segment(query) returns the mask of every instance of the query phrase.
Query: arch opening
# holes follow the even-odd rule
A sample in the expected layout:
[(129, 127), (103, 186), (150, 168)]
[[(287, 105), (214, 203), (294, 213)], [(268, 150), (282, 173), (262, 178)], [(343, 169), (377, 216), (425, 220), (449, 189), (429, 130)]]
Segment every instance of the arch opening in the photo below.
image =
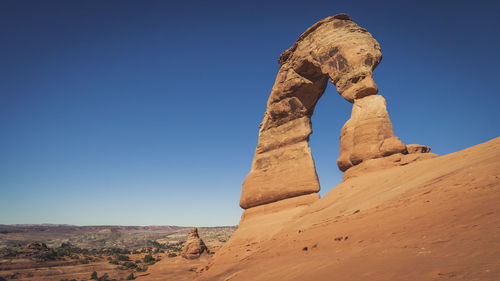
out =
[[(336, 162), (342, 172), (365, 160), (389, 155), (406, 150), (405, 145), (394, 137), (386, 109), (383, 97), (376, 95), (378, 89), (373, 79), (373, 71), (382, 58), (379, 44), (367, 31), (351, 21), (347, 15), (341, 14), (321, 20), (304, 32), (294, 44), (279, 57), (280, 68), (267, 103), (267, 108), (260, 126), (258, 142), (250, 172), (244, 182), (239, 206), (246, 209), (287, 199), (308, 196), (307, 202), (319, 198), (320, 183), (309, 143), (312, 127), (311, 121), (316, 105), (327, 87), (328, 81), (335, 85), (338, 92), (343, 98), (354, 105), (351, 117), (343, 126), (340, 135), (340, 155)], [(362, 140), (358, 146), (357, 140)]]
[(309, 143), (315, 164), (316, 170), (320, 184), (320, 189), (319, 193), (321, 198), (342, 181), (342, 172), (338, 169), (337, 160), (340, 155), (339, 147), (340, 143), (339, 132), (350, 116), (352, 109), (352, 105), (339, 97), (338, 91), (333, 84), (329, 83), (325, 91), (316, 106), (314, 113), (311, 118), (312, 128), (313, 133), (310, 135)]

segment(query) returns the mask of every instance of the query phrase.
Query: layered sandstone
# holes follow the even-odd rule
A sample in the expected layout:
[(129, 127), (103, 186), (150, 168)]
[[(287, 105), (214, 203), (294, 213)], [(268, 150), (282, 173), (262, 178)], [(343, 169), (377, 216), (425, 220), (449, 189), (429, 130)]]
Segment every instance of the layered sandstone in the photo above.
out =
[(381, 95), (372, 95), (360, 99), (356, 99), (353, 106), (351, 117), (345, 124), (342, 129), (340, 137), (340, 156), (337, 162), (340, 170), (345, 171), (353, 166), (370, 159), (380, 158), (386, 156), (399, 153), (407, 153), (406, 146), (394, 135), (391, 122), (386, 107), (386, 101)]
[[(372, 78), (372, 72), (381, 57), (379, 45), (368, 32), (355, 24), (345, 15), (338, 15), (320, 21), (305, 32), (292, 47), (281, 55), (279, 72), (268, 102), (251, 171), (244, 183), (240, 205), (245, 208), (237, 230), (231, 238), (200, 271), (199, 280), (330, 280), (333, 275), (340, 280), (424, 280), (431, 279), (498, 280), (500, 267), (490, 262), (499, 258), (498, 233), (498, 205), (500, 182), (500, 138), (459, 152), (440, 157), (430, 152), (430, 148), (423, 145), (405, 145), (394, 134), (384, 98), (377, 94), (377, 88)], [(351, 116), (342, 129), (340, 139), (341, 148), (337, 166), (344, 172), (344, 180), (321, 199), (317, 193), (319, 186), (307, 138), (312, 133), (310, 120), (314, 107), (324, 90), (328, 79), (335, 84), (339, 93), (354, 106)]]
[(250, 172), (244, 182), (239, 206), (245, 209), (294, 197), (319, 192), (320, 186), (308, 141), (312, 132), (311, 119), (316, 104), (323, 93), (329, 81), (335, 85), (340, 95), (349, 102), (354, 103), (353, 115), (343, 128), (341, 140), (341, 155), (338, 161), (339, 168), (343, 171), (366, 160), (387, 156), (398, 153), (406, 153), (406, 146), (394, 135), (384, 100), (381, 96), (375, 96), (379, 90), (373, 79), (373, 71), (382, 58), (379, 44), (366, 30), (360, 27), (344, 13), (321, 20), (305, 31), (292, 46), (279, 57), (279, 70), (267, 104), (267, 108), (260, 126), (258, 143)]
[(317, 102), (323, 93), (329, 80), (334, 83), (341, 94), (348, 100), (378, 92), (372, 78), (372, 71), (381, 59), (380, 47), (370, 34), (350, 20), (347, 15), (337, 15), (318, 22), (301, 35), (294, 45), (280, 56), (279, 62), (280, 68), (267, 105), (267, 109), (260, 127), (258, 143), (251, 170), (243, 184), (240, 206), (245, 209), (297, 196), (319, 192), (320, 187), (308, 141), (309, 136), (312, 132), (310, 120)]
[(415, 144), (410, 144), (408, 145), (407, 146), (407, 150), (409, 154), (418, 153), (427, 153), (431, 151), (431, 148), (427, 146), (423, 145)]
[(201, 254), (205, 252), (208, 253), (209, 251), (202, 239), (199, 237), (197, 228), (193, 228), (188, 235), (187, 239), (183, 247), (182, 252), (182, 257), (186, 258), (187, 259), (194, 259), (199, 258)]
[[(500, 203), (500, 137), (490, 141), (458, 152), (361, 175), (342, 182), (323, 197), (308, 206), (297, 204), (296, 197), (248, 209), (238, 229), (227, 243), (220, 249), (198, 277), (198, 281), (225, 280), (243, 281), (248, 280), (406, 280), (500, 280), (500, 259)], [(430, 153), (404, 154), (368, 160), (348, 170), (355, 169), (371, 162), (381, 161), (394, 157), (429, 157)], [(278, 208), (280, 203), (291, 207), (284, 210)]]

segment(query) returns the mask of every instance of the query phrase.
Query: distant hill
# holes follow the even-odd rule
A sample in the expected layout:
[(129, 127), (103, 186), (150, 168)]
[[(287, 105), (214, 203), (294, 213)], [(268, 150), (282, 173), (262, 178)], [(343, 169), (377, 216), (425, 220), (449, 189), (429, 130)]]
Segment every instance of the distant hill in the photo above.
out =
[[(171, 241), (179, 242), (184, 240), (191, 227), (181, 226), (131, 226), (109, 225), (87, 226), (79, 226), (64, 224), (16, 224), (14, 225), (0, 225), (0, 248), (9, 247), (23, 247), (32, 242), (42, 242), (46, 244), (50, 247), (59, 247), (64, 243), (68, 243), (74, 246), (88, 249), (115, 248), (121, 248), (134, 249), (146, 247), (152, 247), (158, 243), (168, 243)], [(236, 229), (236, 226), (223, 226), (221, 227), (199, 227), (200, 235), (204, 236), (209, 239), (220, 240), (227, 240)]]
[(127, 230), (163, 230), (172, 231), (191, 227), (175, 226), (132, 226), (110, 225), (82, 226), (78, 226), (66, 224), (23, 224), (1, 225), (0, 223), (0, 233), (4, 234), (11, 233), (34, 232), (48, 232), (65, 233), (69, 233), (83, 231), (97, 231), (106, 229)]

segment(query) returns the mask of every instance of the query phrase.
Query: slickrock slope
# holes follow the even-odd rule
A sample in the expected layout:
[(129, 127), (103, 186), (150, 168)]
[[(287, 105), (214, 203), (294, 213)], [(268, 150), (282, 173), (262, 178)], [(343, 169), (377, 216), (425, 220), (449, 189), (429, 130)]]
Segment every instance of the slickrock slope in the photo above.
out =
[[(244, 209), (238, 229), (207, 265), (198, 269), (200, 273), (198, 280), (435, 280), (442, 279), (465, 280), (500, 280), (500, 180), (500, 138), (465, 150), (441, 157), (430, 152), (430, 147), (415, 144), (406, 146), (394, 134), (384, 98), (377, 94), (378, 89), (372, 77), (374, 69), (381, 60), (381, 51), (378, 43), (366, 30), (358, 26), (344, 13), (320, 21), (304, 32), (292, 47), (283, 53), (279, 60), (280, 68), (268, 101), (251, 170), (243, 184), (240, 206)], [(344, 172), (343, 182), (319, 200), (319, 184), (308, 141), (311, 130), (311, 115), (329, 80), (335, 84), (340, 95), (353, 104), (351, 117), (342, 128), (340, 139), (340, 156), (337, 162), (339, 169)]]
[(208, 249), (202, 239), (199, 237), (197, 228), (192, 228), (183, 247), (182, 252), (182, 257), (183, 257), (187, 259), (194, 259), (199, 258), (202, 253), (204, 252), (208, 252)]
[(488, 142), (451, 154), (370, 173), (346, 180), (337, 186), (324, 197), (309, 206), (296, 207), (296, 202), (287, 202), (288, 209), (279, 208), (262, 210), (259, 214), (242, 219), (239, 229), (217, 254), (197, 280), (416, 280), (500, 280), (500, 185), (500, 137)]

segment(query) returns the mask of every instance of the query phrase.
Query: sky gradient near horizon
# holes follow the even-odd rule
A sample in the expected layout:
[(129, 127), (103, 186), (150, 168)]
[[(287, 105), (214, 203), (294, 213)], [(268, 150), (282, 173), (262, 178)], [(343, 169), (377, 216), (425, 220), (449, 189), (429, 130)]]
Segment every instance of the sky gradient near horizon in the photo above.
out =
[[(208, 226), (237, 224), (242, 211), (238, 205), (242, 182), (249, 171), (257, 142), (258, 130), (278, 68), (277, 59), (311, 25), (328, 16), (344, 12), (373, 35), (382, 46), (383, 60), (374, 72), (379, 91), (386, 99), (395, 134), (404, 142), (429, 145), (436, 154), (448, 154), (500, 136), (500, 110), (499, 57), (500, 3), (493, 1), (383, 1), (197, 1), (83, 1), (22, 1), (2, 0), (0, 6), (0, 224), (55, 223), (82, 225), (187, 225)], [(324, 195), (342, 180), (337, 165), (340, 129), (350, 115), (351, 105), (339, 96), (333, 85), (329, 85), (315, 110), (310, 144)]]

